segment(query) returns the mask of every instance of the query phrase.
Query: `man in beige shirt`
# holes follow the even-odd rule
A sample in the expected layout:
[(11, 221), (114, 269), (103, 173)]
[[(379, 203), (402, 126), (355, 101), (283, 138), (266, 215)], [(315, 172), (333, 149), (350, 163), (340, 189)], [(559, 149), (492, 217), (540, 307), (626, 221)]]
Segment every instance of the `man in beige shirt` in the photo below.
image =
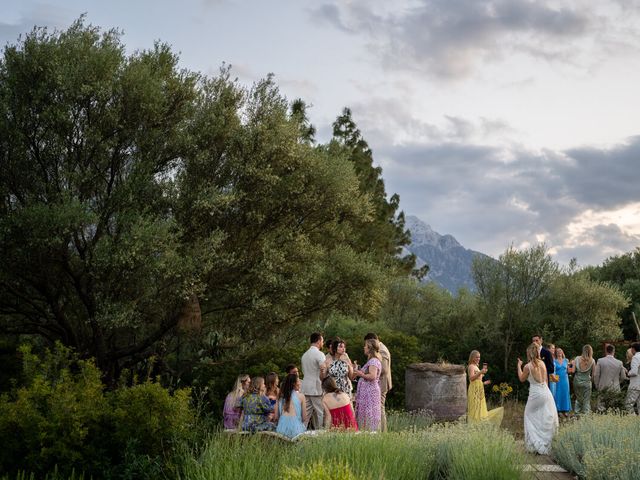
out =
[(386, 398), (387, 394), (392, 388), (391, 363), (391, 356), (388, 349), (379, 339), (375, 333), (368, 333), (365, 337), (365, 341), (371, 339), (375, 339), (379, 341), (380, 349), (380, 354), (382, 358), (381, 362), (382, 366), (379, 382), (381, 393), (381, 431), (387, 431), (387, 423), (385, 407)]
[(307, 417), (316, 430), (323, 428), (324, 419), (323, 421), (324, 409), (322, 403), (322, 396), (323, 392), (321, 384), (321, 377), (324, 376), (325, 360), (325, 355), (321, 352), (324, 342), (323, 336), (318, 332), (310, 334), (310, 347), (303, 355), (301, 359), (301, 366), (303, 375), (301, 387), (301, 391), (305, 396)]

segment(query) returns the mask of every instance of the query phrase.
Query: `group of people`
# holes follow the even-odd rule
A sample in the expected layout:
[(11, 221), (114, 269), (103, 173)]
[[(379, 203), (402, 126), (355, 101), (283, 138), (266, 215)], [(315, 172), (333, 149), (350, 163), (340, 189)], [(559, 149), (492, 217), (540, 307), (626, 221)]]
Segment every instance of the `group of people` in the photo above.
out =
[[(571, 361), (566, 358), (562, 349), (550, 344), (544, 347), (542, 336), (537, 334), (532, 337), (532, 342), (527, 349), (527, 363), (518, 358), (517, 371), (519, 381), (530, 383), (529, 394), (524, 415), (525, 446), (530, 451), (544, 454), (548, 453), (559, 423), (559, 415), (568, 416), (571, 410), (569, 374), (574, 374), (573, 385), (575, 399), (574, 410), (575, 414), (587, 414), (591, 412), (591, 402), (592, 384), (601, 392), (608, 391), (619, 392), (621, 383), (626, 380), (630, 382), (625, 401), (625, 407), (630, 414), (640, 413), (640, 343), (633, 343), (628, 350), (626, 359), (630, 369), (625, 368), (623, 362), (615, 358), (615, 346), (608, 344), (605, 348), (605, 356), (595, 361), (593, 357), (593, 348), (589, 345), (584, 346), (581, 354)], [(474, 349), (469, 356), (468, 374), (469, 380), (467, 416), (469, 422), (488, 421), (499, 424), (502, 419), (503, 411), (502, 407), (487, 411), (483, 386), (491, 382), (483, 378), (487, 371), (487, 363), (480, 368), (480, 353)]]
[[(360, 430), (375, 431), (386, 430), (385, 404), (387, 392), (392, 388), (391, 371), (391, 357), (389, 351), (373, 332), (365, 335), (363, 348), (367, 361), (361, 367), (347, 355), (345, 342), (340, 337), (327, 342), (328, 352), (323, 354), (324, 339), (321, 333), (312, 333), (310, 337), (310, 347), (301, 357), (302, 379), (296, 365), (291, 364), (286, 367), (286, 375), (280, 387), (278, 375), (273, 372), (264, 377), (251, 378), (247, 375), (239, 375), (233, 389), (226, 397), (224, 408), (224, 429), (238, 429), (249, 432), (274, 431), (293, 439), (309, 429), (317, 430), (329, 428), (356, 431)], [(354, 395), (353, 388), (354, 380), (358, 384)]]

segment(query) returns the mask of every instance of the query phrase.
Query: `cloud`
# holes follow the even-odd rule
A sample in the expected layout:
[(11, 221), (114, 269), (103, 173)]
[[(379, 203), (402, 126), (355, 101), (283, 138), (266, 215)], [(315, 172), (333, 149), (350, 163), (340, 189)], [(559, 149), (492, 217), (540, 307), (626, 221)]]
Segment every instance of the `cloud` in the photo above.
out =
[[(580, 55), (586, 49), (582, 42), (605, 49), (611, 42), (619, 44), (620, 38), (607, 38), (602, 32), (617, 25), (615, 2), (597, 11), (580, 2), (565, 0), (559, 2), (524, 0), (492, 0), (480, 2), (476, 0), (417, 0), (412, 7), (379, 14), (369, 0), (355, 0), (348, 2), (325, 3), (313, 11), (313, 17), (344, 32), (362, 36), (369, 41), (372, 54), (388, 68), (414, 71), (445, 79), (468, 77), (476, 68), (484, 63), (510, 59), (516, 53), (550, 62), (571, 63), (588, 60)], [(602, 38), (590, 39), (601, 34)]]
[(401, 208), (409, 214), (415, 214), (439, 232), (453, 234), (465, 247), (498, 256), (508, 245), (525, 246), (544, 240), (559, 261), (566, 262), (576, 256), (581, 264), (598, 264), (608, 256), (631, 250), (640, 244), (640, 189), (632, 188), (639, 168), (632, 163), (640, 151), (640, 138), (633, 139), (609, 149), (584, 148), (565, 152), (529, 150), (519, 145), (489, 146), (460, 141), (453, 141), (389, 146), (375, 145), (373, 150), (383, 167), (387, 192), (401, 192)]

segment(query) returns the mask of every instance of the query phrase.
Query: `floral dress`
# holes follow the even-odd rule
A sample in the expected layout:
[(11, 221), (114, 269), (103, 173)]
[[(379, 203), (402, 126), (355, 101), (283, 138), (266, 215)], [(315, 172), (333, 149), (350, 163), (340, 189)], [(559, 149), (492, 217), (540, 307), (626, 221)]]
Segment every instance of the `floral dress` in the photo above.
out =
[(273, 412), (273, 407), (269, 399), (264, 395), (259, 395), (254, 393), (243, 397), (240, 404), (244, 414), (242, 425), (242, 431), (256, 432), (261, 431), (273, 431), (276, 427), (274, 423), (269, 421), (269, 414)]
[(348, 376), (348, 366), (346, 362), (340, 359), (335, 361), (328, 367), (328, 375), (332, 377), (335, 381), (337, 387), (342, 391), (347, 394), (351, 397), (352, 393), (352, 385), (351, 381)]
[(377, 374), (375, 379), (371, 380), (359, 379), (356, 394), (356, 418), (360, 430), (379, 431), (381, 422), (381, 392), (379, 382), (380, 375), (382, 367), (381, 362), (376, 358), (370, 358), (367, 362), (361, 369), (365, 373), (369, 373), (369, 368), (373, 366), (377, 368)]

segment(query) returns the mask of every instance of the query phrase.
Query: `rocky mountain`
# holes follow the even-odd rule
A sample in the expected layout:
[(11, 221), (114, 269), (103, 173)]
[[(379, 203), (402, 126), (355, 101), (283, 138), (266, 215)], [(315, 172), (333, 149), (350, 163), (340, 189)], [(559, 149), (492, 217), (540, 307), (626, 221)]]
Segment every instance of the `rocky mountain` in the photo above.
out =
[(423, 281), (427, 282), (432, 281), (454, 294), (461, 288), (464, 287), (470, 290), (475, 290), (471, 270), (473, 258), (478, 255), (485, 256), (484, 254), (465, 248), (451, 235), (442, 235), (435, 231), (427, 224), (414, 216), (406, 216), (406, 227), (411, 233), (412, 243), (406, 249), (417, 256), (416, 266), (419, 267), (425, 264), (429, 264), (429, 272)]

